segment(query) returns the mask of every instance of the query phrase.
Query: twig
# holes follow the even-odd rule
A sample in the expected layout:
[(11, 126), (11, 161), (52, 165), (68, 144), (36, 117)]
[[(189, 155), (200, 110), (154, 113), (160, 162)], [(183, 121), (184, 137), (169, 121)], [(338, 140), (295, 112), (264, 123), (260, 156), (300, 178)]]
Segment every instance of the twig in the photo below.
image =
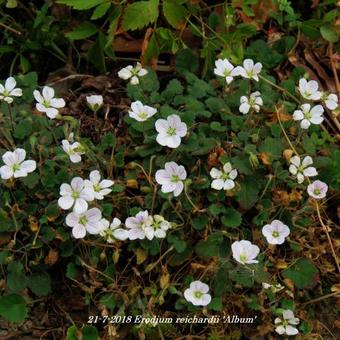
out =
[(81, 265), (82, 265), (91, 270), (94, 271), (110, 280), (113, 282), (117, 282), (114, 279), (103, 272), (87, 264), (82, 260), (81, 261)]
[(47, 85), (51, 86), (64, 81), (72, 79), (83, 78), (91, 78), (95, 77), (93, 75), (83, 74), (74, 74), (67, 76), (63, 78), (57, 80), (46, 84)]
[(289, 97), (299, 104), (300, 104), (300, 100), (296, 97), (293, 95), (288, 91), (282, 87), (274, 83), (268, 79), (262, 76), (263, 75), (258, 75), (258, 77), (262, 80), (266, 82), (275, 88), (286, 94)]
[(12, 113), (11, 108), (9, 102), (8, 105), (8, 109), (10, 120), (12, 133), (14, 133), (14, 126)]
[(340, 96), (340, 84), (336, 68), (333, 58), (333, 45), (331, 42), (329, 45), (329, 54), (330, 62), (332, 70), (334, 77), (336, 89), (338, 96)]
[(3, 27), (8, 30), (18, 35), (20, 35), (23, 33), (19, 31), (10, 27), (3, 23), (0, 23), (0, 26)]
[(328, 242), (330, 246), (334, 260), (336, 263), (337, 268), (339, 273), (340, 273), (340, 268), (339, 261), (336, 254), (333, 244), (326, 226), (323, 222), (322, 217), (320, 212), (320, 208), (318, 203), (315, 199), (317, 213), (320, 223), (322, 226), (327, 236)]
[(294, 152), (297, 156), (298, 154), (296, 150), (292, 144), (282, 124), (279, 113), (277, 108), (276, 107), (276, 112), (279, 124), (282, 131), (283, 132), (286, 139), (291, 148)]
[(331, 297), (333, 296), (340, 295), (340, 292), (335, 292), (328, 294), (314, 299), (306, 302), (300, 305), (302, 306), (306, 306), (306, 305), (314, 303)]
[(154, 269), (155, 266), (170, 252), (174, 249), (174, 246), (172, 246), (166, 250), (159, 258), (158, 260), (148, 265), (145, 270), (145, 273), (147, 273)]
[[(330, 246), (333, 257), (337, 267), (338, 272), (340, 273), (340, 267), (338, 259), (336, 253), (334, 249), (333, 244), (328, 232), (327, 228), (323, 222), (320, 211), (319, 203), (315, 199), (315, 203), (318, 217), (319, 221), (323, 228), (327, 236), (328, 242)], [(278, 117), (279, 124), (284, 134), (287, 141), (292, 149), (296, 155), (300, 157), (300, 156), (292, 144), (284, 129), (279, 116), (278, 111), (276, 108), (277, 117)], [(307, 178), (309, 183), (311, 183), (308, 177)]]

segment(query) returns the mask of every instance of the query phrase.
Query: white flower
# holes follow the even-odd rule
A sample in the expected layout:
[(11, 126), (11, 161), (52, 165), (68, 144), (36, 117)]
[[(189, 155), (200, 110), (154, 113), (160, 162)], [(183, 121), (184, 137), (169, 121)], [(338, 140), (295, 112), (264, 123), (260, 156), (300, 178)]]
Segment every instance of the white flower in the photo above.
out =
[(312, 108), (310, 104), (303, 104), (300, 106), (301, 110), (295, 110), (293, 115), (293, 119), (297, 121), (301, 121), (300, 125), (302, 129), (308, 129), (311, 124), (315, 124), (317, 125), (321, 124), (324, 119), (323, 114), (324, 110), (322, 106), (321, 105), (317, 105)]
[(173, 114), (173, 115), (168, 116), (166, 120), (164, 119), (158, 119), (155, 124), (155, 127), (158, 133), (156, 140), (159, 144), (163, 146), (167, 146), (171, 148), (176, 148), (180, 145), (181, 141), (181, 137), (185, 136), (187, 132), (187, 125), (182, 121), (178, 115)]
[(108, 243), (114, 243), (116, 239), (117, 240), (127, 240), (129, 235), (127, 230), (122, 228), (120, 228), (121, 224), (121, 222), (118, 218), (114, 218), (111, 224), (105, 219), (100, 220), (101, 228), (100, 235), (105, 238)]
[(152, 215), (152, 221), (151, 225), (149, 225), (145, 226), (144, 231), (145, 235), (147, 239), (152, 240), (154, 237), (159, 238), (165, 238), (166, 236), (166, 232), (170, 227), (171, 229), (171, 224), (167, 221), (162, 216), (158, 215), (154, 215), (153, 217)]
[(120, 70), (118, 73), (119, 78), (126, 80), (130, 79), (130, 83), (133, 85), (135, 85), (139, 84), (139, 78), (142, 77), (148, 73), (148, 71), (146, 69), (142, 68), (141, 64), (138, 61), (137, 64), (134, 68), (132, 65), (130, 65)]
[(281, 291), (283, 289), (285, 289), (283, 288), (285, 287), (280, 284), (276, 284), (272, 285), (264, 282), (262, 282), (262, 288), (267, 290), (268, 289), (269, 289), (274, 293)]
[(208, 305), (211, 301), (211, 296), (212, 295), (208, 294), (209, 290), (209, 286), (206, 284), (200, 281), (195, 281), (191, 282), (190, 287), (185, 290), (184, 292), (184, 296), (187, 301), (192, 303), (195, 306), (204, 306)]
[(70, 209), (74, 205), (73, 211), (79, 214), (88, 209), (88, 202), (94, 200), (94, 195), (91, 189), (85, 187), (85, 183), (83, 179), (79, 177), (76, 177), (71, 180), (71, 185), (64, 183), (60, 186), (60, 194), (61, 196), (58, 201), (58, 205), (65, 210)]
[(148, 211), (142, 211), (138, 213), (137, 213), (135, 217), (128, 217), (125, 222), (126, 227), (129, 229), (128, 232), (128, 237), (130, 240), (143, 239), (145, 238), (145, 229), (146, 227), (150, 227), (153, 221), (152, 216), (148, 215)]
[(309, 100), (319, 100), (321, 97), (321, 93), (322, 92), (318, 91), (318, 84), (315, 80), (307, 81), (306, 79), (302, 78), (299, 81), (299, 85), (298, 89), (302, 97)]
[(89, 176), (90, 180), (85, 180), (85, 187), (91, 190), (93, 193), (94, 198), (100, 200), (104, 199), (104, 196), (110, 193), (112, 189), (108, 189), (115, 183), (111, 180), (105, 179), (101, 181), (100, 182), (101, 176), (98, 170), (94, 170), (93, 172), (92, 170)]
[(79, 142), (75, 142), (71, 144), (70, 143), (68, 140), (64, 139), (63, 141), (62, 139), (62, 147), (64, 151), (68, 154), (70, 159), (72, 163), (77, 163), (81, 162), (81, 155), (83, 155), (85, 153), (83, 149), (83, 148)]
[(13, 98), (11, 97), (18, 97), (22, 96), (22, 89), (18, 88), (15, 88), (16, 84), (16, 82), (14, 78), (12, 77), (8, 77), (5, 82), (5, 86), (4, 87), (1, 83), (0, 86), (0, 100), (3, 100), (10, 104), (13, 102)]
[(145, 121), (149, 118), (153, 116), (157, 111), (155, 108), (145, 105), (143, 105), (140, 101), (136, 101), (131, 104), (131, 111), (129, 111), (129, 116), (134, 119), (141, 122)]
[(260, 110), (260, 106), (264, 105), (263, 104), (263, 101), (261, 97), (260, 98), (261, 95), (259, 91), (257, 91), (252, 93), (251, 93), (250, 97), (245, 96), (241, 96), (240, 101), (239, 111), (244, 114), (246, 114), (248, 113), (250, 109), (252, 109), (256, 112), (259, 112)]
[(100, 220), (101, 222), (102, 216), (101, 211), (97, 208), (92, 208), (79, 213), (74, 211), (70, 213), (66, 216), (66, 222), (67, 226), (72, 227), (72, 233), (74, 237), (78, 239), (85, 237), (86, 233), (87, 232), (95, 235), (100, 233), (101, 227)]
[(175, 197), (180, 195), (184, 188), (183, 181), (186, 179), (187, 175), (185, 168), (181, 165), (174, 162), (166, 162), (165, 165), (165, 169), (159, 170), (156, 172), (155, 176), (157, 183), (162, 185), (160, 190), (164, 193), (168, 193), (173, 192)]
[(289, 227), (278, 220), (274, 220), (269, 224), (265, 225), (262, 229), (262, 233), (266, 239), (268, 243), (274, 245), (278, 244), (282, 244), (285, 242), (285, 238), (290, 234), (290, 230)]
[(278, 317), (274, 320), (274, 322), (276, 326), (275, 330), (278, 334), (283, 335), (283, 334), (290, 335), (295, 335), (299, 333), (298, 329), (294, 326), (298, 324), (299, 324), (300, 320), (294, 316), (294, 313), (290, 310), (283, 310), (282, 314), (283, 318), (282, 319)]
[(38, 90), (34, 90), (33, 93), (34, 97), (38, 103), (36, 105), (36, 109), (41, 112), (45, 112), (47, 116), (51, 119), (54, 119), (59, 114), (59, 110), (57, 109), (64, 107), (65, 103), (64, 99), (60, 98), (54, 98), (55, 94), (55, 93), (54, 89), (48, 86), (45, 86), (42, 91), (42, 93), (41, 94)]
[(215, 61), (215, 64), (214, 73), (219, 76), (224, 77), (227, 83), (228, 84), (229, 84), (233, 81), (233, 77), (237, 75), (238, 75), (236, 71), (235, 73), (236, 68), (230, 63), (228, 59), (219, 59)]
[(245, 78), (252, 79), (259, 81), (259, 77), (258, 76), (262, 69), (262, 64), (258, 62), (254, 65), (254, 61), (251, 59), (245, 59), (243, 62), (243, 67), (239, 66), (236, 67), (233, 71), (235, 75), (239, 75)]
[(8, 151), (3, 154), (2, 159), (5, 164), (0, 169), (0, 174), (2, 179), (6, 180), (12, 177), (17, 178), (21, 177), (25, 177), (36, 169), (36, 162), (33, 160), (25, 160), (26, 156), (26, 151), (20, 148), (18, 148), (13, 151), (14, 152)]
[(337, 108), (338, 104), (338, 98), (336, 94), (331, 93), (327, 94), (328, 93), (323, 93), (321, 99), (324, 103), (328, 109), (333, 110), (334, 110)]
[(75, 133), (71, 132), (68, 137), (67, 140), (70, 142), (74, 142), (74, 134)]
[(103, 105), (103, 97), (100, 95), (93, 95), (89, 96), (86, 96), (86, 100), (91, 110), (95, 112)]
[(305, 177), (310, 177), (317, 176), (318, 173), (315, 167), (311, 167), (310, 165), (312, 165), (313, 161), (311, 157), (307, 155), (303, 160), (301, 165), (301, 160), (299, 156), (292, 156), (290, 160), (291, 165), (289, 166), (289, 170), (292, 175), (296, 176), (299, 184), (300, 184), (304, 181)]
[(237, 170), (232, 168), (231, 164), (229, 162), (223, 165), (223, 171), (221, 171), (215, 168), (212, 168), (210, 172), (210, 176), (214, 179), (211, 184), (211, 188), (218, 190), (230, 190), (234, 188), (235, 184), (234, 180), (237, 176)]
[(328, 190), (328, 185), (325, 183), (319, 180), (317, 180), (312, 183), (308, 185), (307, 190), (308, 194), (312, 197), (316, 199), (321, 199), (325, 197)]
[(233, 258), (238, 262), (244, 264), (249, 264), (258, 263), (258, 261), (254, 259), (256, 258), (260, 251), (259, 247), (246, 240), (240, 240), (242, 241), (237, 241), (233, 242), (232, 247), (231, 245)]

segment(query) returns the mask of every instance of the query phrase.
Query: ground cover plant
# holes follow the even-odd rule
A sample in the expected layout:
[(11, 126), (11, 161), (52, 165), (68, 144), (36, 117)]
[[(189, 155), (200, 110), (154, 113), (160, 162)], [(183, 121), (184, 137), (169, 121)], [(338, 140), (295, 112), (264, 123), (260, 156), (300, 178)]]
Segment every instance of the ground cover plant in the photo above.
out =
[[(226, 17), (247, 14), (254, 32), (234, 45), (221, 43), (220, 34), (228, 39), (229, 29), (219, 33), (209, 15), (211, 35), (203, 37), (200, 49), (204, 59), (200, 61), (195, 50), (183, 45), (175, 51), (174, 68), (164, 76), (156, 66), (162, 50), (152, 52), (152, 37), (148, 42), (150, 59), (145, 58), (145, 47), (140, 61), (118, 63), (111, 74), (64, 76), (70, 83), (58, 78), (38, 85), (39, 70), (21, 68), (21, 72), (4, 74), (0, 87), (0, 156), (0, 206), (1, 324), (5, 338), (82, 339), (114, 339), (118, 338), (161, 339), (199, 338), (206, 339), (251, 339), (296, 337), (302, 339), (336, 339), (339, 271), (337, 228), (339, 216), (340, 166), (338, 107), (339, 83), (337, 76), (335, 23), (339, 12), (327, 3), (315, 10), (316, 20), (294, 34), (279, 34), (273, 41), (266, 41), (259, 36), (248, 41), (256, 32), (256, 1), (224, 7)], [(303, 38), (304, 30), (311, 31), (321, 40), (318, 49), (331, 51), (329, 74), (319, 65), (322, 82), (314, 72), (291, 58)], [(127, 24), (129, 9), (146, 6), (160, 8), (155, 1), (131, 2), (123, 9), (108, 1), (91, 1), (87, 7), (76, 1), (58, 1), (78, 10), (90, 10), (93, 20), (119, 9), (124, 29), (139, 29), (157, 20), (151, 16), (145, 23)], [(303, 19), (289, 2), (273, 2), (272, 22), (293, 28)], [(169, 17), (169, 6), (182, 13), (187, 24), (193, 25), (187, 12), (196, 7), (190, 2), (164, 1), (161, 7), (170, 26), (178, 16)], [(76, 29), (66, 34), (72, 41), (90, 38)], [(217, 40), (222, 44), (211, 47), (213, 62), (206, 56), (206, 44)], [(114, 59), (110, 60), (92, 64), (103, 72)], [(110, 53), (96, 41), (92, 47), (100, 54)], [(231, 30), (242, 34), (244, 26), (233, 22)], [(7, 2), (7, 8), (21, 2)], [(161, 34), (158, 27), (152, 34)]]

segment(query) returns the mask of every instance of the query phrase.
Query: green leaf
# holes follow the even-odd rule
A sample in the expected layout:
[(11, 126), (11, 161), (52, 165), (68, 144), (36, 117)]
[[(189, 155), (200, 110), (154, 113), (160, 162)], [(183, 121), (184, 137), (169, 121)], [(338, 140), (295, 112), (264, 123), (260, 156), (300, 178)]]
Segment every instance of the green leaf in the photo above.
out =
[(72, 326), (71, 326), (67, 329), (66, 340), (79, 340), (79, 339), (77, 335), (78, 331), (77, 327), (74, 325)]
[(48, 273), (44, 272), (39, 272), (41, 273), (35, 273), (30, 276), (29, 276), (27, 284), (31, 291), (36, 295), (40, 297), (40, 296), (44, 296), (48, 295), (51, 291), (51, 279)]
[(158, 10), (159, 0), (150, 0), (148, 1), (141, 1), (132, 3), (127, 6), (124, 14), (123, 23), (123, 28), (126, 30), (133, 30), (140, 29), (153, 22), (157, 19), (158, 15)]
[(208, 258), (214, 256), (221, 256), (225, 255), (226, 248), (223, 235), (219, 232), (211, 233), (207, 240), (202, 240), (197, 243), (195, 249), (195, 251), (199, 257)]
[(183, 93), (183, 87), (181, 83), (176, 79), (172, 79), (167, 85), (167, 86), (163, 92), (162, 93), (162, 97), (166, 100), (171, 100), (173, 99), (175, 95), (179, 95)]
[(241, 188), (240, 190), (235, 196), (236, 199), (243, 208), (247, 210), (254, 206), (254, 205), (258, 199), (259, 189), (259, 184), (256, 180), (248, 178), (246, 180), (241, 183)]
[(99, 338), (97, 328), (93, 326), (89, 325), (87, 325), (82, 328), (82, 340), (97, 340)]
[(206, 215), (202, 215), (198, 217), (192, 219), (192, 224), (193, 228), (197, 230), (201, 230), (205, 228), (208, 223), (208, 216)]
[(214, 113), (229, 112), (229, 108), (221, 98), (219, 98), (209, 97), (205, 102), (209, 109), (210, 110)]
[(209, 308), (215, 311), (221, 311), (223, 306), (222, 305), (222, 298), (220, 297), (214, 297), (209, 304), (208, 307)]
[(229, 275), (231, 268), (231, 262), (227, 261), (220, 261), (222, 262), (218, 264), (217, 269), (215, 272), (212, 284), (213, 291), (215, 296), (220, 296), (226, 293), (227, 292), (231, 292), (233, 289), (233, 285), (230, 279), (229, 280)]
[(234, 270), (230, 271), (230, 278), (239, 284), (245, 287), (252, 287), (254, 284), (254, 274), (252, 269), (253, 268), (242, 265), (238, 265)]
[(267, 137), (264, 141), (264, 143), (260, 146), (259, 151), (262, 152), (268, 153), (273, 159), (282, 157), (281, 156), (281, 155), (283, 148), (280, 139), (270, 138), (272, 137)]
[(102, 4), (104, 0), (57, 0), (57, 3), (62, 4), (68, 5), (74, 9), (79, 10), (86, 10)]
[(339, 37), (339, 36), (334, 28), (331, 24), (328, 23), (323, 25), (320, 28), (320, 32), (323, 38), (328, 41), (333, 42), (333, 43), (338, 41)]
[(196, 53), (193, 50), (189, 49), (182, 49), (177, 55), (175, 60), (176, 68), (179, 72), (183, 73), (190, 72), (194, 72), (198, 69), (199, 65), (198, 57)]
[(22, 296), (14, 294), (11, 294), (0, 297), (0, 315), (4, 317), (7, 321), (16, 323), (21, 322), (24, 320), (27, 314), (26, 302)]
[(306, 35), (312, 38), (319, 38), (320, 36), (319, 26), (322, 22), (321, 20), (315, 19), (312, 19), (302, 22), (301, 27), (302, 32)]
[(175, 28), (179, 28), (179, 27), (185, 20), (186, 14), (187, 16), (187, 12), (186, 8), (170, 0), (164, 0), (163, 5), (163, 13), (166, 19), (169, 23), (169, 24)]
[(221, 132), (227, 131), (226, 130), (226, 126), (221, 125), (221, 123), (216, 121), (214, 121), (210, 123), (210, 127), (212, 131)]
[(303, 332), (301, 333), (307, 334), (311, 332), (313, 330), (313, 326), (306, 321), (303, 321), (299, 327), (299, 329)]
[(318, 270), (314, 264), (309, 260), (305, 258), (300, 258), (302, 259), (297, 260), (295, 264), (282, 272), (283, 277), (291, 279), (297, 287), (301, 289), (306, 288), (310, 288), (316, 285), (318, 278)]
[(226, 211), (226, 208), (220, 203), (213, 203), (208, 207), (208, 211), (210, 215), (216, 216)]
[(115, 147), (116, 141), (115, 135), (112, 133), (107, 133), (102, 137), (100, 145), (101, 150), (104, 151), (110, 147)]
[(241, 224), (242, 220), (242, 216), (238, 211), (233, 208), (227, 208), (226, 211), (222, 217), (221, 221), (223, 225), (224, 225), (228, 227), (237, 227)]
[(68, 33), (66, 33), (66, 37), (72, 40), (76, 40), (85, 39), (97, 33), (97, 27), (93, 24), (89, 22), (85, 22), (79, 25), (79, 26), (72, 31)]
[(106, 293), (108, 294), (103, 294), (100, 299), (100, 303), (110, 309), (114, 309), (116, 305), (116, 301), (114, 295), (111, 293)]
[(10, 252), (6, 250), (4, 250), (0, 252), (0, 265), (6, 264), (10, 260), (11, 256)]
[(123, 192), (125, 190), (125, 186), (121, 184), (114, 184), (111, 188), (112, 192), (116, 193), (117, 192)]
[(91, 20), (95, 20), (100, 18), (104, 16), (110, 8), (111, 7), (111, 3), (109, 2), (105, 2), (107, 3), (103, 3), (96, 7), (91, 17)]
[(7, 268), (8, 269), (7, 284), (8, 288), (14, 292), (18, 292), (23, 290), (26, 286), (27, 281), (26, 278), (23, 265), (22, 263), (18, 261), (14, 261), (9, 264)]
[(178, 253), (181, 253), (186, 249), (187, 245), (185, 241), (178, 238), (176, 235), (170, 234), (167, 238), (168, 242), (173, 245)]
[(31, 135), (32, 131), (32, 121), (28, 119), (26, 119), (21, 121), (15, 126), (14, 135), (15, 137), (19, 139), (23, 139), (26, 137)]
[(22, 179), (22, 182), (30, 189), (34, 188), (39, 182), (40, 178), (40, 176), (36, 173), (32, 173)]
[(96, 39), (95, 43), (89, 48), (87, 55), (87, 59), (102, 73), (106, 73), (106, 66), (105, 61), (104, 50), (106, 42), (106, 37), (103, 33), (99, 32)]
[(70, 278), (71, 279), (75, 279), (77, 277), (78, 273), (77, 267), (75, 263), (71, 262), (69, 263), (68, 263), (66, 271), (66, 277)]

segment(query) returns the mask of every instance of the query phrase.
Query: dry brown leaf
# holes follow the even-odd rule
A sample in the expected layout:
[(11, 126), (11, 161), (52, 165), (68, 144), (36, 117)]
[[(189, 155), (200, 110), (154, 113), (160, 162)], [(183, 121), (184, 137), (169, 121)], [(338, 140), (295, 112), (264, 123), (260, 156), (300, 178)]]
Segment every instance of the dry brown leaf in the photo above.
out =
[(206, 267), (207, 266), (199, 263), (190, 263), (191, 268), (194, 270), (204, 270)]
[(143, 39), (132, 39), (130, 40), (122, 36), (117, 36), (114, 40), (113, 45), (113, 49), (117, 52), (125, 52), (125, 53), (129, 52), (140, 53), (142, 49), (143, 41)]
[(59, 255), (58, 251), (51, 249), (50, 249), (48, 255), (45, 257), (44, 261), (46, 265), (51, 266), (55, 264), (58, 260), (59, 259)]
[(264, 152), (260, 152), (258, 156), (264, 165), (270, 165), (271, 163), (269, 159), (270, 157), (270, 153)]
[(164, 289), (168, 288), (170, 280), (170, 275), (167, 271), (163, 273), (160, 278), (160, 286), (163, 290)]
[(29, 216), (28, 220), (31, 231), (35, 233), (39, 230), (39, 224), (37, 218), (33, 216)]
[(148, 255), (147, 251), (141, 248), (137, 248), (137, 250), (135, 252), (137, 259), (137, 264), (141, 264), (142, 263), (146, 260)]
[(294, 291), (294, 283), (291, 279), (287, 278), (285, 278), (284, 281), (285, 285), (290, 289), (288, 290)]
[(279, 269), (285, 269), (289, 266), (288, 265), (284, 260), (278, 259), (276, 262), (275, 267)]
[(294, 150), (288, 149), (287, 149), (283, 151), (283, 155), (284, 159), (288, 161), (289, 162), (294, 152), (292, 151)]
[(138, 183), (136, 179), (128, 179), (126, 182), (126, 187), (136, 189), (138, 188)]
[(216, 166), (220, 164), (220, 162), (219, 158), (226, 153), (224, 149), (221, 147), (216, 147), (209, 153), (208, 157), (208, 161), (207, 161), (209, 169), (212, 167)]

